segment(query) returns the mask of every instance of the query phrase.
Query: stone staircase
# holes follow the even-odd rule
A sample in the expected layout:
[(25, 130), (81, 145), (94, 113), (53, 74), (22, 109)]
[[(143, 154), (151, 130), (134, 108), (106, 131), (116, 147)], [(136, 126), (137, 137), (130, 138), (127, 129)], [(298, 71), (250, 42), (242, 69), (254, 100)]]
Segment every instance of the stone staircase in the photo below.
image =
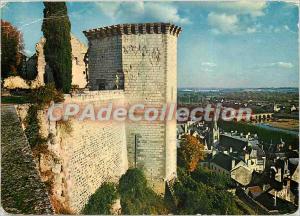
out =
[(22, 129), (21, 124), (17, 115), (14, 105), (6, 105), (2, 104), (1, 107), (1, 202), (2, 206), (6, 212), (14, 214), (49, 214), (54, 213), (53, 209), (51, 205), (48, 193), (44, 183), (41, 182), (29, 144), (25, 135)]

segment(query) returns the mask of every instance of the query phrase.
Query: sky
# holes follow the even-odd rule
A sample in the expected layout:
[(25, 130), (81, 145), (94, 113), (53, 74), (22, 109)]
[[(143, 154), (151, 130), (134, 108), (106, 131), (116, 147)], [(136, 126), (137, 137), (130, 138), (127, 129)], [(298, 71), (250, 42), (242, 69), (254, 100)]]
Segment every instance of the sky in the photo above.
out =
[[(171, 1), (157, 2), (146, 1), (122, 2), (67, 2), (69, 16), (71, 23), (72, 33), (83, 42), (87, 44), (87, 40), (81, 31), (121, 23), (160, 22), (171, 22), (184, 28), (178, 39), (178, 87), (185, 88), (234, 88), (245, 87), (249, 88), (264, 87), (298, 87), (299, 79), (298, 32), (298, 5), (290, 2), (249, 1), (221, 2), (208, 1), (204, 2)], [(41, 27), (44, 7), (42, 2), (12, 2), (1, 6), (1, 18), (10, 22), (21, 30), (24, 36), (25, 50), (28, 55), (35, 54), (35, 45), (42, 36)]]

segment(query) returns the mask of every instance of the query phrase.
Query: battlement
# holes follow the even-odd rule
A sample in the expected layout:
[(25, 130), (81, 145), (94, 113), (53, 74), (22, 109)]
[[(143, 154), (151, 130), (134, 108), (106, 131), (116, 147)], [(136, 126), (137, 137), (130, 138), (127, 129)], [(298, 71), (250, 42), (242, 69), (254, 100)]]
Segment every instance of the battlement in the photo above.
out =
[(120, 35), (141, 34), (170, 34), (178, 37), (179, 34), (182, 30), (182, 28), (173, 24), (169, 23), (142, 23), (138, 24), (121, 24), (103, 27), (89, 30), (83, 32), (88, 39), (101, 38), (108, 37), (116, 35)]

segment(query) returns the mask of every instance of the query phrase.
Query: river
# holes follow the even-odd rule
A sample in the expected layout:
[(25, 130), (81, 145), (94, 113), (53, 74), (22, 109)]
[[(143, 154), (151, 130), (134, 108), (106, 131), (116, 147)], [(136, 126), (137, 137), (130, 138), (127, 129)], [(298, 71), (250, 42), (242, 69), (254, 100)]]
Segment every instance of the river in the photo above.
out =
[(283, 132), (295, 135), (298, 135), (299, 137), (299, 133), (298, 131), (294, 131), (286, 129), (278, 128), (268, 125), (270, 124), (264, 123), (259, 123), (254, 125), (256, 125), (256, 126), (267, 129), (275, 131)]

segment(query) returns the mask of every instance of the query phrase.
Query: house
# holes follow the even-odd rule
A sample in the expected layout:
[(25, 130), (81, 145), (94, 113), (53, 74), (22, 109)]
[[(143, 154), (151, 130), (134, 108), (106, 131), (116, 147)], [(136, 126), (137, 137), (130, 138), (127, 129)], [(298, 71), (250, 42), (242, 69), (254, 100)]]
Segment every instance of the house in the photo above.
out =
[(245, 149), (248, 145), (248, 139), (245, 138), (244, 139), (242, 133), (241, 135), (237, 135), (232, 133), (229, 134), (227, 133), (220, 135), (220, 139), (219, 148), (226, 151), (230, 151), (234, 152), (243, 153)]
[(240, 161), (241, 163), (241, 159), (237, 158), (221, 152), (217, 153), (212, 157), (212, 158), (209, 163), (209, 169), (215, 172), (224, 174), (230, 176), (232, 168), (233, 169)]
[(251, 145), (246, 148), (246, 153), (245, 151), (244, 159), (247, 164), (248, 168), (249, 168), (254, 171), (261, 172), (263, 172), (265, 168), (266, 158), (265, 152), (264, 152), (262, 148), (261, 148), (257, 145)]
[(253, 170), (247, 167), (248, 166), (244, 163), (241, 163), (242, 161), (240, 163), (231, 170), (231, 178), (235, 181), (240, 185), (243, 187), (244, 187), (250, 184), (251, 180), (252, 180), (252, 176)]

